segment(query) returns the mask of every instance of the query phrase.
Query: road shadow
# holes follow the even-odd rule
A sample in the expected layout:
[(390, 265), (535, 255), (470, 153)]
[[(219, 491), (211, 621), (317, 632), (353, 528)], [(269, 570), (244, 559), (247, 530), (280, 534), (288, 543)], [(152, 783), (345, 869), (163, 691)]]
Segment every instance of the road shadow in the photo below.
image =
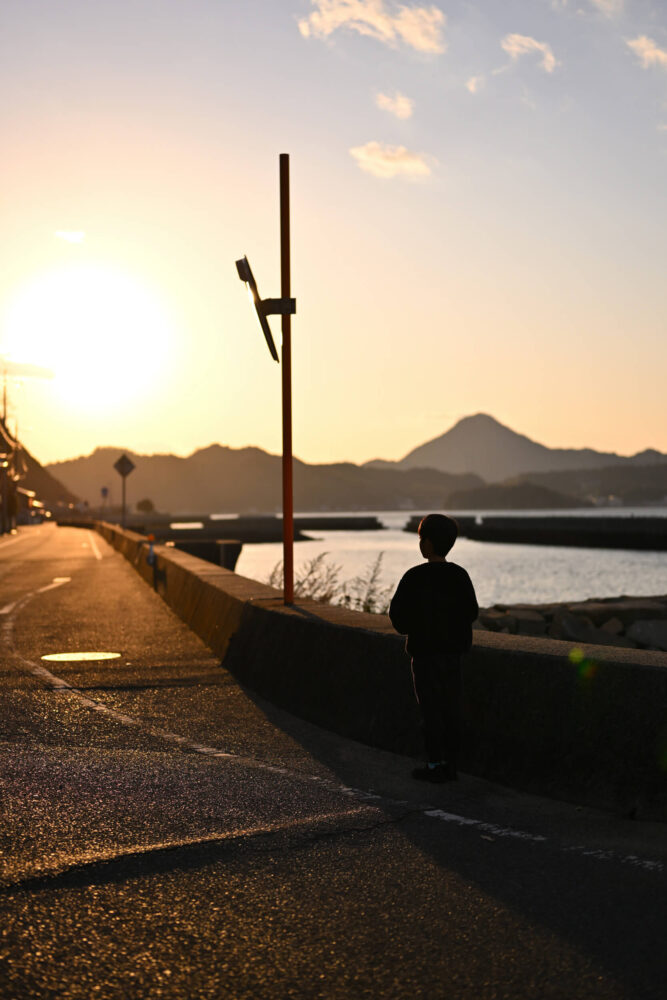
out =
[[(634, 1000), (661, 1000), (666, 971), (667, 903), (665, 870), (642, 866), (642, 858), (620, 857), (603, 850), (587, 850), (585, 841), (577, 842), (577, 824), (573, 820), (571, 836), (563, 833), (563, 817), (553, 833), (547, 818), (540, 816), (540, 799), (535, 799), (536, 815), (529, 818), (530, 798), (523, 795), (521, 821), (534, 831), (535, 839), (510, 835), (506, 827), (517, 827), (508, 817), (515, 792), (499, 790), (489, 811), (488, 784), (464, 774), (454, 785), (424, 786), (408, 778), (416, 760), (369, 748), (305, 722), (241, 685), (243, 692), (273, 725), (301, 745), (316, 760), (327, 767), (344, 786), (381, 794), (373, 805), (392, 814), (399, 799), (419, 813), (400, 825), (401, 835), (440, 867), (470, 885), (472, 901), (474, 887), (531, 925), (549, 933), (595, 963), (622, 986), (623, 995)], [(486, 825), (442, 820), (424, 815), (428, 809), (464, 819), (481, 815)], [(608, 817), (609, 826), (620, 823), (627, 832), (631, 822)], [(567, 821), (568, 809), (575, 818), (576, 806), (561, 803)], [(598, 817), (604, 829), (605, 816)]]

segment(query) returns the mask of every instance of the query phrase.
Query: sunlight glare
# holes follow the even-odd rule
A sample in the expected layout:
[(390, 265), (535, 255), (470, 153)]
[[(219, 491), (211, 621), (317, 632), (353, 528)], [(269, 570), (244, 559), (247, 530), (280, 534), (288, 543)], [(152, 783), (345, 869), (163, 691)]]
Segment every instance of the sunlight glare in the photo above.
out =
[(83, 243), (85, 239), (85, 232), (80, 230), (57, 230), (54, 235), (58, 238), (63, 240), (66, 242), (78, 244)]
[(78, 264), (43, 274), (22, 287), (9, 307), (3, 331), (0, 352), (12, 359), (16, 358), (53, 369), (57, 393), (70, 407), (92, 413), (108, 412), (151, 388), (169, 357), (172, 339), (172, 327), (165, 309), (150, 290), (128, 275), (100, 265)]

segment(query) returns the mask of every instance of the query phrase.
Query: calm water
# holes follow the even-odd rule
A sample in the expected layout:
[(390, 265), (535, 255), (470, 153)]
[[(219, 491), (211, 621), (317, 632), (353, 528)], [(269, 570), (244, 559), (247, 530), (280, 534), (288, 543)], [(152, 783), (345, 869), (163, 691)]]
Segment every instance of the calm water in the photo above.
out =
[[(661, 553), (477, 542), (461, 538), (455, 545), (451, 558), (467, 569), (475, 585), (480, 605), (521, 602), (543, 603), (622, 595), (655, 595), (667, 593), (667, 554)], [(364, 573), (379, 555), (383, 553), (382, 583), (392, 587), (409, 567), (421, 561), (416, 535), (402, 530), (410, 515), (402, 512), (377, 512), (385, 530), (368, 532), (346, 531), (324, 531), (310, 532), (315, 540), (295, 544), (295, 565), (297, 573), (300, 565), (322, 553), (327, 553), (327, 560), (341, 567), (341, 580), (348, 580)], [(282, 559), (282, 544), (271, 543), (258, 545), (244, 544), (236, 572), (265, 582), (272, 568)], [(591, 512), (591, 516), (624, 515), (667, 516), (667, 508), (652, 507), (633, 510), (625, 508)]]

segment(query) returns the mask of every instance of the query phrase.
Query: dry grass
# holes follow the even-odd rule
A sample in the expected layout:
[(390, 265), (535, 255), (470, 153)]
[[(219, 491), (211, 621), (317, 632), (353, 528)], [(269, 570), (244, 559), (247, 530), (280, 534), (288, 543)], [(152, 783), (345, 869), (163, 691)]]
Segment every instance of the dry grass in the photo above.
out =
[[(387, 613), (394, 586), (382, 586), (380, 581), (383, 557), (382, 551), (362, 574), (347, 581), (341, 581), (342, 566), (327, 561), (328, 553), (322, 553), (297, 567), (295, 576), (294, 587), (295, 597), (343, 606), (353, 610), (379, 614)], [(273, 567), (266, 582), (270, 585), (280, 589), (283, 582), (283, 565), (281, 561)]]

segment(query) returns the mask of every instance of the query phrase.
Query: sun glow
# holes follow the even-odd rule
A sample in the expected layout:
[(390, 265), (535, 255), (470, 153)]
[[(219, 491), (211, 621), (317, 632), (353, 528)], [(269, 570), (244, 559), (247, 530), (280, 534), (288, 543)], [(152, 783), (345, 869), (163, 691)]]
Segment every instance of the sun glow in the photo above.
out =
[(22, 287), (8, 307), (0, 345), (0, 352), (11, 360), (16, 359), (49, 368), (54, 372), (54, 388), (70, 406), (90, 413), (109, 412), (149, 389), (169, 358), (172, 340), (172, 328), (167, 312), (153, 293), (128, 275), (100, 265), (77, 264), (41, 275)]

